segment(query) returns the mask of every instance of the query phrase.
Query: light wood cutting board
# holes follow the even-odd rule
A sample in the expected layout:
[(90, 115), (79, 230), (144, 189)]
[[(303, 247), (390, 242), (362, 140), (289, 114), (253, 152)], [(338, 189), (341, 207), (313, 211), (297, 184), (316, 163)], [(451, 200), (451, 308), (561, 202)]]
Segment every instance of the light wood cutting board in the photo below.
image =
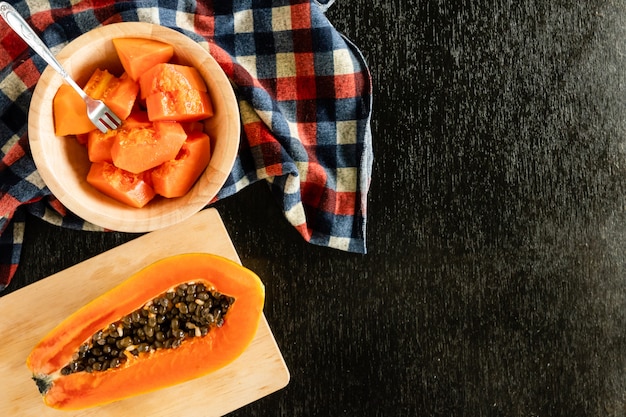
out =
[(170, 416), (182, 417), (221, 416), (287, 386), (290, 376), (282, 356), (264, 316), (252, 344), (235, 362), (207, 376), (181, 384), (106, 405), (74, 412), (61, 411), (45, 406), (25, 364), (26, 358), (37, 342), (64, 318), (85, 304), (119, 283), (139, 269), (163, 257), (190, 252), (203, 252), (217, 254), (241, 262), (216, 209), (206, 209), (180, 224), (152, 232), (1, 298), (0, 305), (0, 416), (38, 417), (55, 416)]

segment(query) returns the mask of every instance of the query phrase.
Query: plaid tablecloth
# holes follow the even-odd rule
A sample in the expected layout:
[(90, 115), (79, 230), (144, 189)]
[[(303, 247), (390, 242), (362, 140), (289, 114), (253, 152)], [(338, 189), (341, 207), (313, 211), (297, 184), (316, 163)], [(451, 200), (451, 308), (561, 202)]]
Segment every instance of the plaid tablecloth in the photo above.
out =
[[(242, 119), (242, 142), (233, 171), (216, 199), (223, 199), (258, 181), (267, 183), (288, 220), (308, 242), (358, 253), (366, 252), (366, 209), (373, 157), (370, 132), (371, 92), (370, 74), (358, 49), (335, 29), (323, 14), (333, 1), (285, 0), (228, 0), (220, 1), (152, 0), (134, 1), (88, 0), (70, 2), (58, 0), (28, 0), (10, 3), (27, 19), (53, 51), (58, 51), (71, 40), (96, 27), (122, 21), (145, 21), (176, 29), (207, 47), (234, 84)], [(50, 192), (38, 174), (30, 153), (27, 131), (27, 112), (34, 87), (46, 64), (0, 20), (0, 290), (9, 283), (18, 266), (27, 212), (64, 227), (97, 231), (101, 229), (68, 212)], [(349, 7), (349, 1), (344, 0), (333, 7)]]

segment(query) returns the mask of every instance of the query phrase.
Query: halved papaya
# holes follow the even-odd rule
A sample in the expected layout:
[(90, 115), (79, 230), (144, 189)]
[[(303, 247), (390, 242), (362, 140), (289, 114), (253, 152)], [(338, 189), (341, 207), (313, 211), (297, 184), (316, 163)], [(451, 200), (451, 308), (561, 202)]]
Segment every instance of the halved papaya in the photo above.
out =
[(160, 63), (168, 62), (172, 57), (174, 53), (174, 47), (166, 43), (149, 39), (137, 38), (119, 38), (112, 41), (122, 65), (125, 70), (133, 80), (137, 81), (141, 75), (151, 68)]
[[(144, 268), (116, 287), (91, 302), (67, 318), (42, 339), (28, 356), (27, 363), (47, 405), (55, 408), (68, 410), (85, 408), (114, 401), (169, 386), (204, 375), (229, 364), (243, 353), (255, 336), (263, 309), (265, 294), (263, 283), (255, 273), (230, 260), (212, 254), (192, 253), (165, 258)], [(165, 338), (156, 337), (164, 333), (168, 333)], [(200, 319), (211, 316), (213, 321)], [(184, 332), (171, 331), (174, 327)], [(117, 356), (109, 355), (114, 349)]]

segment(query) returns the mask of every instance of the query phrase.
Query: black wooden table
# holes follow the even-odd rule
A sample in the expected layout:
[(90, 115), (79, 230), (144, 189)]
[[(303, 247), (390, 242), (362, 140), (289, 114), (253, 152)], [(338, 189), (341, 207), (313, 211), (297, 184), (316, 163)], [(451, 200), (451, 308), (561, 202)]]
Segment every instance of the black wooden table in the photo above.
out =
[[(233, 413), (242, 416), (626, 416), (626, 5), (618, 1), (573, 1), (533, 0), (478, 2), (371, 0), (338, 0), (327, 14), (336, 27), (361, 48), (371, 68), (375, 93), (373, 127), (375, 161), (369, 203), (367, 255), (350, 254), (306, 244), (284, 219), (265, 186), (258, 184), (216, 204), (243, 263), (263, 277), (267, 287), (266, 315), (291, 372), (291, 383), (284, 389)], [(60, 228), (29, 217), (20, 268), (5, 294), (134, 238), (130, 234), (77, 232)]]

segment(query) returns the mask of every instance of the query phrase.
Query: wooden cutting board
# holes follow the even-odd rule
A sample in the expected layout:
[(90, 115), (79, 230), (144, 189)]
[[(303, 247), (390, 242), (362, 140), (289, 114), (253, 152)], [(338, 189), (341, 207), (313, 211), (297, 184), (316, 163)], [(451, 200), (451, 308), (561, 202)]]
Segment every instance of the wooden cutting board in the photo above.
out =
[(38, 341), (63, 319), (88, 302), (116, 285), (139, 269), (163, 257), (190, 252), (214, 253), (241, 262), (216, 209), (206, 209), (180, 224), (152, 232), (19, 290), (0, 299), (0, 416), (8, 417), (85, 416), (173, 416), (182, 417), (221, 416), (287, 386), (290, 375), (264, 315), (252, 344), (235, 362), (207, 376), (181, 384), (106, 405), (74, 412), (60, 411), (45, 406), (25, 364), (26, 357)]

